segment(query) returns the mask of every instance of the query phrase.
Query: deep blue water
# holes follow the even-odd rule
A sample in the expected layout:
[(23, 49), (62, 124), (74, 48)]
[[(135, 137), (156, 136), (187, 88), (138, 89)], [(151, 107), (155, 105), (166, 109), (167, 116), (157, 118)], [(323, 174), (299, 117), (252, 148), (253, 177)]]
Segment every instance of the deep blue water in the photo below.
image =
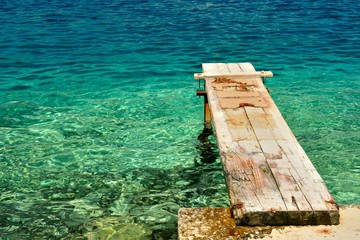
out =
[(343, 204), (360, 203), (360, 107), (360, 19), (359, 14), (360, 2), (355, 0), (331, 1), (275, 1), (258, 0), (250, 1), (150, 0), (88, 1), (0, 0), (0, 239), (89, 239), (101, 235), (112, 235), (114, 239), (176, 239), (177, 210), (182, 207), (228, 206), (228, 200), (214, 137), (209, 144), (203, 144), (197, 138), (202, 129), (202, 100), (195, 96), (197, 84), (192, 77), (194, 72), (201, 72), (201, 62), (250, 62), (259, 70), (271, 70), (275, 76), (266, 83), (276, 103), (338, 203)]

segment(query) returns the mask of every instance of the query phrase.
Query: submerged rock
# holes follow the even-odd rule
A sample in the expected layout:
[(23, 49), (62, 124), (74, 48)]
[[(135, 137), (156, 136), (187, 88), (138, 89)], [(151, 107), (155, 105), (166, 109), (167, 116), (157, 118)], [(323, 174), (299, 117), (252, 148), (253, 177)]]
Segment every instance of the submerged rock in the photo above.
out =
[(122, 218), (113, 217), (109, 217), (105, 218), (93, 220), (86, 223), (84, 227), (89, 229), (90, 228), (94, 230), (87, 232), (84, 236), (89, 240), (114, 240), (123, 239), (132, 240), (141, 239), (148, 240), (152, 239), (152, 231), (141, 224), (135, 223), (118, 223), (125, 220)]

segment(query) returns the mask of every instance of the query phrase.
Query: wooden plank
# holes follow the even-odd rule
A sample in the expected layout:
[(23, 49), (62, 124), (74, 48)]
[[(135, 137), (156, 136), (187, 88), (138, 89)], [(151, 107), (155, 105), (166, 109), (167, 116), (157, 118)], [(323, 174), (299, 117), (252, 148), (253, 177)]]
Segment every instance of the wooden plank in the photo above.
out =
[(217, 74), (230, 74), (230, 71), (228, 67), (227, 68), (227, 64), (223, 63), (216, 63), (217, 69), (217, 71), (218, 69)]
[(242, 107), (249, 107), (247, 106), (258, 108), (260, 109), (267, 106), (267, 104), (263, 98), (261, 97), (241, 97), (239, 98), (220, 98), (219, 101), (221, 107), (225, 109), (236, 109)]
[[(280, 128), (273, 119), (271, 115), (267, 115), (265, 111), (265, 118), (263, 121), (268, 124), (269, 131), (267, 136), (271, 136), (275, 139), (272, 141), (259, 141), (262, 148), (269, 164), (275, 179), (278, 183), (279, 189), (288, 208), (288, 210), (294, 210), (294, 204), (298, 207), (300, 211), (312, 211), (312, 206), (313, 204), (316, 210), (324, 210), (324, 206), (322, 204), (319, 208), (317, 204), (319, 200), (317, 196), (316, 197), (312, 196), (309, 200), (312, 205), (311, 205), (309, 203), (306, 197), (303, 192), (307, 193), (306, 189), (306, 185), (299, 185), (296, 181), (294, 177), (288, 169), (293, 168), (294, 160), (293, 158), (291, 163), (286, 154), (281, 146), (278, 141), (285, 139), (278, 128)], [(289, 143), (286, 141), (282, 141), (282, 143)], [(283, 170), (284, 166), (287, 170)], [(287, 147), (286, 150), (290, 150)], [(294, 149), (291, 150), (294, 152)]]
[(220, 98), (228, 98), (232, 99), (237, 98), (256, 98), (261, 99), (260, 94), (259, 92), (252, 91), (246, 92), (242, 92), (241, 95), (238, 93), (238, 86), (235, 86), (235, 91), (219, 91), (217, 92), (217, 96)]
[[(220, 106), (218, 96), (217, 98), (216, 92), (212, 86), (211, 81), (211, 80), (206, 79), (206, 88), (208, 99), (210, 109), (213, 123), (217, 122), (220, 123), (222, 122), (225, 123), (226, 121), (225, 113), (223, 111)], [(225, 152), (234, 145), (232, 137), (227, 125), (226, 124), (221, 124), (217, 126), (216, 127), (215, 131), (220, 152)], [(203, 64), (203, 70), (204, 72), (208, 72), (217, 71), (217, 67), (216, 64)]]
[(222, 157), (225, 177), (229, 192), (229, 197), (231, 202), (231, 206), (235, 206), (242, 211), (242, 214), (245, 214), (250, 211), (264, 211), (263, 207), (259, 201), (256, 192), (254, 184), (254, 180), (251, 171), (251, 166), (237, 155), (229, 153)]
[(252, 127), (256, 135), (258, 140), (274, 140), (271, 129), (266, 119), (266, 115), (267, 115), (262, 108), (246, 107), (244, 107)]
[[(241, 206), (237, 210), (239, 214), (244, 215), (249, 211), (256, 212), (260, 212), (264, 211), (260, 203), (256, 200), (257, 198), (254, 190), (254, 186), (250, 180), (253, 176), (244, 171), (252, 168), (236, 154), (232, 154), (231, 151), (235, 148), (231, 133), (226, 123), (226, 116), (220, 107), (219, 100), (211, 84), (211, 80), (207, 80), (206, 88), (207, 92), (212, 116), (213, 116), (213, 123), (216, 124), (216, 132), (217, 140), (224, 168), (225, 177), (231, 203), (235, 208)], [(202, 66), (205, 72), (217, 71), (219, 67), (223, 69), (218, 71), (227, 71), (220, 65), (207, 64)]]
[[(337, 206), (327, 189), (321, 177), (318, 173), (286, 123), (266, 89), (259, 76), (250, 76), (246, 78), (237, 78), (236, 74), (257, 72), (250, 63), (211, 63), (202, 65), (205, 78), (208, 99), (222, 162), (231, 205), (231, 210), (237, 224), (259, 225), (264, 224), (274, 225), (285, 224), (337, 224), (339, 219)], [(209, 76), (219, 76), (228, 74), (226, 78), (214, 78)]]
[[(316, 188), (315, 182), (311, 181), (322, 181), (321, 177), (317, 173), (309, 160), (303, 161), (297, 156), (300, 155), (307, 156), (301, 152), (298, 152), (293, 143), (296, 140), (294, 136), (290, 134), (285, 134), (290, 137), (289, 141), (281, 141), (282, 145), (287, 152), (290, 158), (291, 156), (292, 163), (298, 168), (295, 168), (296, 172), (304, 177), (313, 180), (300, 180), (296, 175), (291, 177), (296, 178), (299, 183), (299, 187), (308, 198), (301, 198), (299, 201), (295, 200), (295, 202), (303, 202), (308, 201), (313, 209), (318, 210), (327, 210), (328, 208), (319, 194), (314, 194), (314, 192), (322, 193), (322, 190)], [(266, 157), (269, 159), (275, 159), (277, 155), (281, 159), (284, 153), (282, 148), (277, 148), (278, 144), (276, 141), (264, 141), (272, 138), (278, 140), (283, 140), (284, 138), (282, 132), (287, 131), (278, 129), (278, 125), (273, 121), (269, 121), (273, 117), (261, 109), (248, 108), (247, 111), (254, 130)], [(272, 168), (274, 177), (277, 181), (282, 180), (281, 175), (276, 168)], [(288, 207), (290, 202), (288, 196), (283, 199), (287, 204)], [(289, 196), (289, 194), (280, 189), (283, 195)], [(269, 151), (273, 151), (270, 155)], [(297, 154), (289, 154), (290, 152)], [(270, 160), (273, 164), (275, 162)], [(288, 185), (292, 184), (290, 181)], [(270, 147), (266, 146), (270, 144)]]
[[(253, 199), (257, 199), (261, 206), (263, 212), (267, 211), (268, 212), (273, 210), (271, 209), (286, 210), (286, 208), (279, 193), (276, 189), (276, 184), (271, 175), (270, 170), (263, 156), (257, 141), (239, 141), (239, 147), (236, 153), (228, 153), (225, 157), (227, 161), (224, 164), (224, 170), (227, 176), (230, 176), (232, 180), (236, 180), (229, 184), (229, 190), (234, 194), (234, 199), (230, 198), (232, 205), (236, 205), (240, 202), (246, 207), (253, 204)], [(243, 185), (245, 180), (247, 186), (245, 189)]]
[(257, 140), (254, 132), (248, 119), (245, 111), (244, 108), (239, 108), (235, 109), (224, 109), (226, 122), (232, 135), (233, 140), (235, 141), (246, 140), (250, 140), (255, 141)]
[[(304, 178), (312, 180), (310, 181), (301, 181), (301, 187), (305, 194), (309, 196), (309, 202), (311, 202), (314, 209), (317, 210), (324, 210), (328, 209), (334, 211), (337, 209), (337, 204), (333, 200), (330, 194), (327, 189), (323, 180), (320, 176), (293, 134), (285, 121), (282, 117), (280, 112), (277, 109), (265, 110), (272, 115), (271, 116), (277, 120), (276, 122), (281, 123), (282, 129), (278, 129), (277, 131), (282, 137), (286, 137), (288, 141), (278, 141), (281, 147), (289, 159), (290, 159), (295, 171), (299, 176), (299, 181)], [(314, 191), (319, 193), (319, 195), (315, 195), (313, 193)], [(324, 208), (324, 201), (326, 206)]]
[(312, 212), (312, 208), (301, 190), (301, 186), (299, 186), (289, 170), (293, 167), (291, 163), (276, 140), (270, 141), (259, 141), (263, 152), (265, 156), (271, 170), (280, 192), (283, 198), (288, 210), (294, 211), (299, 210)]
[[(226, 118), (224, 114), (220, 114), (221, 108), (220, 101), (217, 97), (211, 86), (211, 81), (207, 86), (207, 91), (209, 99), (214, 99), (211, 103), (211, 108), (213, 116), (213, 121), (216, 126), (216, 133), (218, 140), (219, 148), (221, 152), (227, 184), (229, 191), (229, 195), (232, 206), (241, 206), (240, 209), (236, 209), (237, 214), (245, 215), (249, 210), (254, 212), (257, 211), (262, 212), (267, 211), (271, 211), (272, 207), (262, 208), (262, 204), (268, 206), (274, 206), (274, 208), (281, 210), (287, 210), (278, 191), (275, 192), (276, 184), (270, 173), (264, 157), (260, 154), (256, 155), (252, 152), (253, 155), (244, 157), (237, 154), (233, 154), (229, 149), (235, 149), (230, 147), (230, 139), (233, 140), (231, 133), (226, 123)], [(229, 71), (223, 64), (217, 64), (218, 71), (223, 72)], [(243, 149), (247, 145), (243, 145), (239, 148), (244, 156), (247, 152)], [(258, 198), (262, 201), (258, 203), (253, 200)], [(252, 147), (256, 147), (257, 141), (255, 141)], [(211, 70), (209, 65), (209, 71), (213, 70), (214, 66), (213, 65)], [(221, 143), (226, 143), (225, 146)]]
[(244, 71), (242, 72), (253, 73), (251, 72), (256, 72), (256, 71), (252, 64), (248, 62), (244, 63), (238, 63), (239, 67)]
[(204, 63), (206, 64), (202, 64), (203, 72), (206, 73), (216, 73), (218, 72), (216, 63)]
[[(287, 211), (295, 211), (292, 215), (293, 217), (295, 213), (298, 218), (301, 215), (302, 220), (304, 217), (308, 218), (312, 213), (312, 209), (304, 196), (301, 191), (295, 180), (292, 178), (290, 172), (286, 169), (292, 167), (291, 163), (283, 155), (281, 149), (277, 144), (275, 140), (271, 141), (259, 141), (261, 148), (266, 159), (270, 167), (273, 176), (277, 184), (276, 189), (277, 187), (286, 206)], [(286, 166), (287, 168), (278, 169), (280, 162), (282, 165), (282, 167)], [(297, 210), (306, 211), (302, 213), (296, 212)], [(271, 136), (270, 132), (266, 133)]]
[(238, 63), (228, 63), (227, 66), (228, 64), (228, 68), (230, 72), (230, 73), (235, 74), (239, 74), (244, 73), (242, 69), (240, 67)]

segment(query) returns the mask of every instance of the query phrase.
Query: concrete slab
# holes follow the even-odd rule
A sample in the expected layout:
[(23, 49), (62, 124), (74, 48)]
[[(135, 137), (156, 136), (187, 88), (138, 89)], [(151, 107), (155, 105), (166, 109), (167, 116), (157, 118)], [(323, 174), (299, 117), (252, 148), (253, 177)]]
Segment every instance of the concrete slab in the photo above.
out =
[(188, 208), (179, 210), (179, 224), (178, 228), (179, 234), (179, 240), (239, 240), (244, 239), (249, 240), (253, 239), (274, 240), (304, 240), (308, 239), (315, 240), (331, 239), (350, 240), (356, 240), (360, 239), (360, 205), (340, 206), (340, 225), (297, 226), (281, 226), (277, 227), (271, 226), (264, 226), (250, 227), (236, 226), (234, 220), (230, 217), (230, 212), (228, 208)]

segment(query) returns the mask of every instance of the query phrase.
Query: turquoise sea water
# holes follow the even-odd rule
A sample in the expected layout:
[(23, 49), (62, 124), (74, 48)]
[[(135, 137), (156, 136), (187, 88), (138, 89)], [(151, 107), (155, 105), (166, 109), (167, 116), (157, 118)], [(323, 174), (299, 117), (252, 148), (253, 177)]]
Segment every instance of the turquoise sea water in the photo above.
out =
[(197, 84), (192, 77), (193, 72), (201, 72), (201, 62), (250, 62), (259, 70), (272, 70), (275, 76), (266, 83), (276, 103), (338, 203), (343, 204), (360, 203), (360, 107), (360, 33), (359, 0), (330, 1), (300, 1), (296, 2), (259, 0), (249, 1), (152, 0), (34, 1), (29, 0), (13, 1), (0, 1), (0, 239), (89, 239), (101, 235), (112, 235), (114, 239), (176, 239), (177, 210), (182, 207), (228, 206), (227, 195), (214, 137), (206, 145), (197, 139), (202, 130), (202, 100), (195, 96)]

